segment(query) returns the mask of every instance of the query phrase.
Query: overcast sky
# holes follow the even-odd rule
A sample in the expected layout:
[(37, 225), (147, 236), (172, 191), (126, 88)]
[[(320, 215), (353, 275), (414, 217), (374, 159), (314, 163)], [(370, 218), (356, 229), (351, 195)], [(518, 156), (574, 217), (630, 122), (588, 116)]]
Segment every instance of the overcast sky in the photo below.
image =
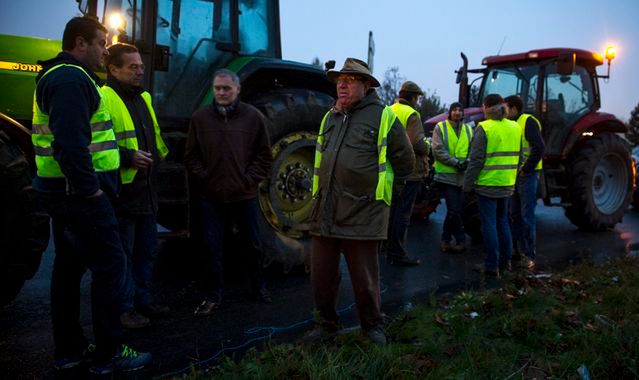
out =
[[(603, 53), (607, 42), (616, 43), (618, 55), (612, 63), (611, 78), (608, 83), (600, 81), (602, 96), (602, 110), (627, 120), (631, 111), (639, 102), (639, 0), (533, 0), (503, 1), (483, 0), (479, 1), (381, 0), (280, 0), (280, 12), (283, 56), (287, 59), (310, 63), (316, 56), (323, 60), (335, 59), (339, 69), (346, 57), (352, 56), (366, 60), (369, 29), (373, 31), (376, 50), (373, 74), (381, 81), (388, 67), (397, 66), (401, 75), (418, 83), (422, 88), (437, 92), (445, 104), (456, 100), (457, 90), (454, 71), (461, 65), (460, 52), (465, 52), (469, 59), (469, 68), (479, 68), (483, 57), (497, 54), (501, 45), (501, 54), (508, 54), (549, 47), (574, 47)], [(74, 0), (55, 0), (39, 1), (39, 10), (34, 12), (28, 8), (34, 0), (0, 0), (1, 8), (0, 33), (29, 35), (60, 39), (65, 22), (78, 11)], [(599, 74), (605, 74), (606, 66), (599, 66)]]

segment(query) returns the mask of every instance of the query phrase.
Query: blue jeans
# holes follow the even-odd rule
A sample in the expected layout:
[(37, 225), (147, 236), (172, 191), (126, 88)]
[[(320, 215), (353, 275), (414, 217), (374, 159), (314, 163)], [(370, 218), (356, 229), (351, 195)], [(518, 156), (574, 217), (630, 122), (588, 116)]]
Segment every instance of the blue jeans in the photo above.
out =
[(386, 255), (389, 257), (403, 257), (407, 255), (406, 244), (406, 236), (414, 203), (420, 186), (423, 181), (407, 181), (400, 194), (393, 198), (391, 206), (389, 223), (388, 240), (386, 244)]
[(478, 201), (480, 214), (482, 225), (482, 232), (486, 251), (485, 266), (488, 269), (495, 269), (506, 264), (511, 259), (512, 249), (512, 241), (508, 217), (509, 197), (501, 198), (492, 198), (483, 196), (478, 194)]
[(442, 237), (442, 241), (450, 242), (454, 236), (457, 244), (464, 243), (465, 241), (465, 234), (462, 216), (463, 200), (463, 191), (461, 187), (449, 185), (450, 184), (438, 183), (442, 191), (445, 199), (447, 211), (443, 227)]
[(224, 203), (207, 200), (201, 200), (204, 232), (204, 261), (202, 269), (202, 277), (200, 281), (208, 301), (215, 302), (221, 302), (223, 294), (223, 279), (224, 275), (223, 268), (223, 253), (225, 230), (229, 223), (236, 222), (241, 236), (241, 241), (247, 243), (246, 266), (248, 270), (253, 292), (257, 292), (265, 286), (262, 268), (263, 263), (258, 220), (260, 212), (256, 197), (250, 199), (228, 203)]
[(120, 236), (124, 250), (127, 256), (127, 267), (125, 291), (125, 296), (122, 303), (120, 313), (136, 308), (151, 304), (151, 283), (153, 268), (153, 262), (158, 248), (156, 217), (150, 213), (149, 215), (142, 215), (122, 216), (118, 217)]
[(535, 210), (537, 202), (536, 194), (537, 190), (538, 176), (537, 172), (529, 174), (518, 176), (511, 204), (511, 221), (513, 240), (514, 244), (518, 247), (519, 252), (534, 260), (536, 255), (536, 231)]
[(126, 260), (119, 236), (118, 225), (113, 208), (106, 194), (90, 199), (51, 193), (38, 193), (38, 197), (44, 210), (51, 216), (53, 236), (55, 247), (55, 256), (51, 281), (51, 312), (56, 358), (64, 358), (76, 355), (86, 348), (87, 342), (79, 322), (80, 312), (80, 286), (82, 277), (88, 268), (91, 272), (91, 310), (97, 359), (104, 360), (112, 357), (123, 342), (123, 338), (119, 318), (119, 307), (125, 284), (124, 274), (126, 269)]

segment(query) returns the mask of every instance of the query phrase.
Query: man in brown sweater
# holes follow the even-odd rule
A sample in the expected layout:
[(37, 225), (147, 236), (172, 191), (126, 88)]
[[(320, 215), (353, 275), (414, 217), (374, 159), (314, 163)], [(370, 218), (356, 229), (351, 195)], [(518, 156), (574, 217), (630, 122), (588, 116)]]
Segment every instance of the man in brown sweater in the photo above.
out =
[(272, 162), (270, 145), (263, 117), (257, 109), (239, 100), (240, 84), (238, 76), (230, 70), (222, 69), (214, 73), (213, 89), (215, 96), (214, 103), (193, 113), (186, 146), (184, 162), (190, 174), (200, 184), (205, 248), (205, 262), (203, 266), (202, 286), (206, 297), (194, 312), (195, 316), (207, 316), (216, 310), (222, 301), (223, 285), (223, 247), (225, 226), (234, 219), (249, 245), (247, 260), (252, 287), (256, 299), (269, 303), (273, 301), (265, 286), (262, 273), (262, 255), (258, 224), (259, 212), (257, 189), (259, 182), (268, 175)]

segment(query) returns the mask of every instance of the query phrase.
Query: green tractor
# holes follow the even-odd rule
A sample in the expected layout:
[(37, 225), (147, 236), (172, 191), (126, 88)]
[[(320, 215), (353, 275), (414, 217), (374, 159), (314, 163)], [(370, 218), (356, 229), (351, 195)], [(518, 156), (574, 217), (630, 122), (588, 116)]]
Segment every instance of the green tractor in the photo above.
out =
[[(160, 166), (158, 221), (165, 237), (190, 237), (197, 232), (198, 208), (191, 206), (191, 188), (182, 160), (190, 116), (195, 110), (212, 101), (212, 73), (219, 68), (227, 68), (237, 73), (241, 80), (242, 100), (260, 109), (268, 120), (274, 163), (270, 177), (261, 183), (259, 199), (263, 217), (261, 221), (266, 263), (279, 263), (285, 271), (306, 262), (308, 255), (308, 221), (315, 140), (321, 118), (333, 102), (336, 91), (321, 67), (281, 60), (279, 5), (277, 0), (111, 0), (103, 2), (100, 16), (112, 35), (139, 48), (146, 67), (144, 86), (152, 93), (164, 139), (171, 153)], [(0, 85), (13, 90), (10, 95), (5, 92), (0, 99), (0, 190), (2, 194), (2, 227), (0, 231), (0, 303), (5, 304), (14, 299), (25, 280), (34, 275), (48, 241), (48, 218), (39, 211), (30, 186), (34, 166), (30, 135), (34, 79), (40, 68), (36, 61), (54, 56), (60, 50), (61, 42), (37, 38), (0, 35)], [(79, 11), (86, 15), (98, 17), (98, 0), (78, 0)]]

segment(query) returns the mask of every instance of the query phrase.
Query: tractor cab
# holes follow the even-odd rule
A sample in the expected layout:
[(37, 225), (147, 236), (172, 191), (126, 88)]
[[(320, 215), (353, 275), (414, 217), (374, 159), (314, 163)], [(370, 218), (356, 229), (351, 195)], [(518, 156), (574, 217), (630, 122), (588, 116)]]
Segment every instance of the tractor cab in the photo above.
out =
[[(516, 94), (522, 98), (524, 106), (523, 112), (536, 115), (543, 125), (542, 133), (546, 144), (546, 157), (559, 156), (563, 153), (566, 140), (571, 133), (571, 127), (575, 125), (579, 119), (592, 112), (596, 112), (600, 107), (600, 102), (596, 67), (603, 64), (603, 59), (599, 54), (577, 49), (557, 48), (553, 49), (534, 50), (524, 53), (500, 56), (485, 57), (482, 62), (487, 68), (480, 70), (484, 76), (477, 95), (473, 100), (473, 106), (480, 107), (480, 100), (488, 94), (497, 93), (504, 97)], [(472, 100), (468, 98), (467, 105)]]

